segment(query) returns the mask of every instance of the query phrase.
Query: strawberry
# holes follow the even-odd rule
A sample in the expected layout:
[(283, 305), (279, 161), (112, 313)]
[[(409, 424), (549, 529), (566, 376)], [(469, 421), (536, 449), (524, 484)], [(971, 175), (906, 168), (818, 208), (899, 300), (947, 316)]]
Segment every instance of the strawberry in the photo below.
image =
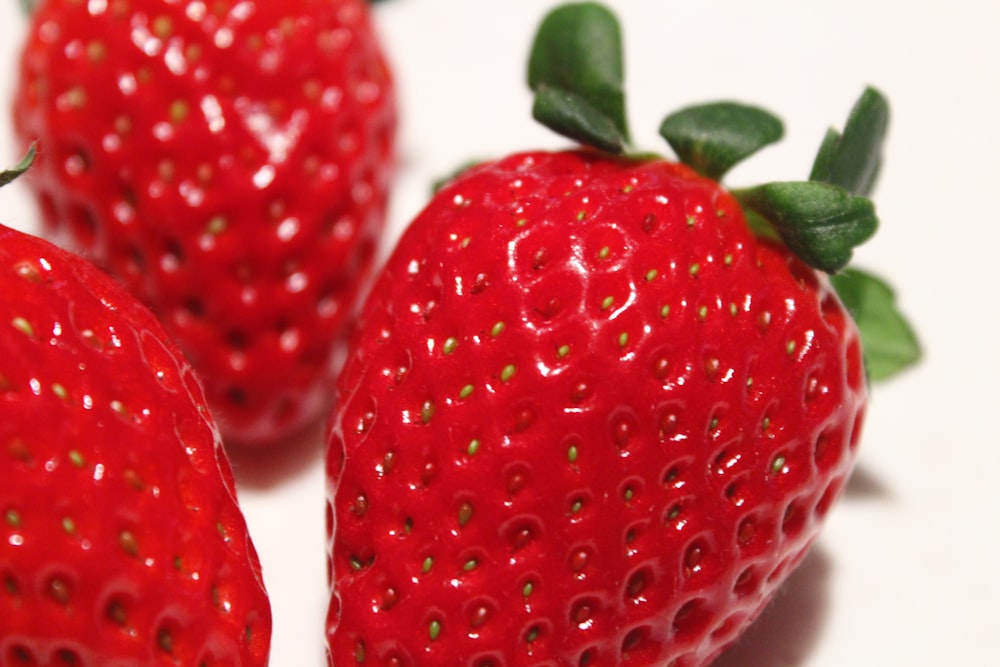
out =
[(39, 142), (39, 161), (28, 180), (38, 198), (46, 236), (78, 251), (111, 272), (155, 312), (198, 370), (226, 439), (249, 444), (274, 444), (324, 414), (337, 360), (338, 340), (370, 266), (384, 220), (395, 130), (394, 86), (365, 4), (359, 0), (177, 2), (162, 0), (92, 2), (45, 0), (36, 7), (22, 54), (14, 108), (15, 129), (25, 143)]
[(44, 240), (0, 226), (0, 570), (0, 665), (104, 667), (132, 665), (265, 666), (269, 650), (271, 617), (257, 557), (236, 499), (233, 475), (195, 373), (152, 314), (100, 269)]
[[(734, 163), (782, 136), (782, 123), (764, 110), (728, 102), (689, 108), (667, 118), (662, 130), (683, 163), (630, 150), (624, 117), (619, 26), (607, 9), (590, 3), (559, 8), (545, 18), (528, 64), (537, 118), (586, 145), (561, 151), (518, 152), (471, 168), (441, 188), (404, 233), (366, 301), (341, 379), (327, 443), (328, 516), (331, 599), (327, 621), (330, 665), (507, 667), (647, 665), (689, 667), (707, 665), (753, 621), (807, 552), (850, 473), (866, 410), (868, 391), (860, 330), (825, 274), (839, 271), (876, 225), (873, 204), (861, 191), (873, 184), (886, 111), (883, 97), (871, 88), (858, 103), (842, 133), (830, 132), (810, 182), (778, 183), (731, 192), (718, 181)], [(913, 340), (874, 346), (884, 376), (916, 355)], [(884, 293), (859, 286), (874, 276), (843, 274), (859, 306)], [(878, 313), (906, 326), (876, 298)]]

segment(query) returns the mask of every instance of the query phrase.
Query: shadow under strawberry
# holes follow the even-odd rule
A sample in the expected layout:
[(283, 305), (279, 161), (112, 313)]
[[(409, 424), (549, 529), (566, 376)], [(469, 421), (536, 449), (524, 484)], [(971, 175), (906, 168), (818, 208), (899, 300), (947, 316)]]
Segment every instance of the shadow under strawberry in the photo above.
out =
[[(814, 546), (808, 555), (791, 575), (762, 614), (737, 642), (713, 663), (711, 667), (797, 667), (805, 665), (822, 637), (830, 606), (830, 589), (832, 577), (836, 566), (830, 553), (820, 542)], [(886, 501), (892, 497), (892, 491), (876, 473), (862, 465), (856, 465), (844, 489), (844, 500), (858, 502)]]
[(834, 566), (831, 556), (819, 543), (791, 575), (759, 618), (732, 647), (713, 663), (712, 667), (797, 667), (805, 664), (822, 636), (829, 609), (829, 587)]
[(323, 456), (322, 439), (323, 425), (318, 424), (282, 441), (281, 447), (255, 449), (234, 447), (228, 453), (239, 487), (257, 491), (267, 491), (290, 483), (320, 464)]

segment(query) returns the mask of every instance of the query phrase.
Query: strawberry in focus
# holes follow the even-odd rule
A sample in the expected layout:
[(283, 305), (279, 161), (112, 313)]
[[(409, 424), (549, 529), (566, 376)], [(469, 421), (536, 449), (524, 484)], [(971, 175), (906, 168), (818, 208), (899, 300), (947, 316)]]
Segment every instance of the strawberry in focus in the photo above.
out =
[(257, 558), (237, 502), (232, 473), (194, 373), (152, 314), (99, 269), (41, 239), (0, 226), (0, 665), (104, 667), (116, 665), (266, 666), (271, 630), (270, 610)]
[[(781, 122), (759, 109), (727, 102), (688, 109), (670, 116), (661, 130), (685, 164), (627, 153), (620, 66), (608, 54), (620, 53), (617, 22), (603, 7), (585, 2), (550, 13), (536, 38), (529, 73), (539, 119), (587, 145), (559, 152), (521, 152), (471, 168), (443, 187), (404, 233), (364, 306), (343, 374), (329, 434), (327, 460), (331, 596), (327, 634), (330, 665), (514, 667), (643, 665), (699, 667), (709, 664), (754, 620), (807, 552), (852, 470), (867, 404), (865, 337), (826, 273), (842, 271), (854, 247), (875, 231), (874, 209), (867, 197), (884, 125), (882, 96), (869, 89), (841, 134), (831, 132), (816, 163), (813, 180), (729, 191), (717, 182), (734, 163), (781, 136)], [(887, 375), (915, 358), (913, 337), (894, 348), (898, 363), (879, 367)], [(861, 160), (846, 149), (860, 135), (867, 137)], [(842, 273), (845, 289), (872, 277)]]
[[(471, 171), (441, 191), (405, 236), (365, 311), (363, 340), (352, 351), (330, 454), (337, 512), (333, 562), (340, 608), (333, 638), (334, 665), (348, 664), (360, 645), (382, 665), (521, 665), (560, 657), (558, 665), (666, 664), (679, 657), (724, 645), (759, 609), (802, 556), (850, 470), (867, 396), (857, 330), (828, 285), (783, 248), (753, 239), (735, 201), (712, 182), (669, 162), (619, 160), (582, 152), (519, 154)], [(677, 665), (703, 664), (687, 657)]]
[(39, 143), (39, 159), (27, 181), (37, 194), (46, 234), (58, 243), (77, 250), (111, 272), (156, 313), (198, 371), (226, 440), (259, 445), (280, 441), (322, 415), (337, 366), (337, 343), (372, 261), (385, 216), (395, 130), (394, 86), (365, 4), (359, 0), (296, 0), (292, 2), (173, 2), (162, 0), (87, 2), (45, 0), (36, 6), (22, 55), (14, 108), (15, 128), (24, 143)]

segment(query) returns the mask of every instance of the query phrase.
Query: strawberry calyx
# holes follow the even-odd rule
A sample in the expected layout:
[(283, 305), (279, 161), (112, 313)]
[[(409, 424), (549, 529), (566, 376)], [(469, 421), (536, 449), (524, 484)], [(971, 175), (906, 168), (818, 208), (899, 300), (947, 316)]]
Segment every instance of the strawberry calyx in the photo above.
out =
[[(874, 182), (880, 161), (880, 149), (887, 125), (888, 105), (876, 90), (870, 87), (851, 116), (843, 134), (831, 129), (824, 140), (808, 181), (771, 183), (732, 191), (743, 206), (767, 224), (797, 256), (813, 267), (831, 274), (844, 269), (851, 259), (854, 248), (872, 237), (878, 225), (873, 203), (865, 197)], [(623, 51), (620, 24), (612, 12), (596, 2), (565, 4), (548, 13), (536, 34), (528, 64), (528, 85), (535, 93), (534, 118), (562, 135), (615, 155), (629, 152), (628, 131), (625, 108)], [(718, 181), (736, 164), (783, 137), (782, 120), (764, 109), (729, 101), (687, 107), (666, 117), (659, 130), (681, 161), (705, 177)]]
[[(829, 275), (860, 329), (870, 378), (885, 379), (915, 363), (921, 357), (920, 346), (911, 326), (897, 309), (893, 290), (872, 274), (847, 268), (857, 247), (872, 237), (880, 224), (870, 195), (882, 164), (882, 149), (889, 122), (889, 104), (880, 91), (868, 86), (853, 107), (842, 131), (828, 129), (815, 159), (808, 180), (772, 182), (731, 191), (745, 211), (750, 227), (760, 236), (778, 239), (808, 265)], [(564, 136), (606, 153), (639, 155), (630, 145), (624, 90), (624, 64), (621, 29), (616, 16), (599, 2), (583, 2), (560, 5), (545, 15), (532, 44), (528, 65), (528, 84), (535, 95), (532, 112), (535, 119)], [(664, 118), (659, 130), (680, 161), (709, 179), (720, 181), (731, 168), (763, 148), (780, 140), (784, 132), (782, 121), (767, 110), (729, 100), (687, 107)]]
[(815, 159), (808, 182), (766, 184), (734, 193), (744, 206), (769, 222), (790, 249), (812, 266), (831, 274), (842, 271), (851, 260), (854, 248), (873, 236), (879, 224), (874, 205), (868, 197), (873, 189), (882, 161), (882, 148), (888, 127), (889, 105), (883, 94), (869, 85), (854, 105), (842, 133), (833, 128), (828, 130)]

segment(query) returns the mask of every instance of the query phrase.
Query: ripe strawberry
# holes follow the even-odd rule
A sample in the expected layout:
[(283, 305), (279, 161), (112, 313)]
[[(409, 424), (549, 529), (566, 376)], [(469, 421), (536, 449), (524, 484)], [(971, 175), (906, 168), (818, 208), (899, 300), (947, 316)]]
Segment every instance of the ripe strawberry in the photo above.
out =
[[(831, 183), (772, 184), (733, 194), (716, 182), (730, 165), (781, 135), (778, 119), (758, 109), (725, 102), (671, 115), (663, 129), (679, 155), (699, 169), (657, 158), (614, 154), (593, 149), (518, 153), (473, 168), (442, 188), (404, 234), (366, 302), (341, 380), (328, 443), (331, 596), (327, 639), (331, 665), (512, 667), (516, 666), (707, 665), (755, 618), (808, 549), (850, 472), (866, 407), (867, 389), (858, 330), (827, 278), (789, 250), (794, 246), (817, 263), (838, 270), (876, 224), (870, 200)], [(626, 139), (616, 21), (600, 6), (587, 4), (557, 9), (539, 31), (529, 71), (540, 119), (592, 145), (619, 152)], [(842, 134), (831, 133), (816, 169), (826, 182), (857, 175), (876, 161), (883, 98), (869, 90)], [(871, 133), (858, 161), (844, 147)], [(753, 207), (753, 228), (743, 207)]]
[(266, 666), (271, 630), (270, 610), (256, 555), (237, 503), (232, 473), (193, 371), (150, 312), (99, 269), (41, 239), (0, 226), (0, 665), (106, 667), (131, 665)]
[(323, 413), (332, 380), (336, 344), (370, 264), (384, 218), (395, 124), (394, 87), (363, 1), (355, 0), (177, 2), (162, 0), (91, 2), (43, 0), (35, 10), (23, 52), (14, 108), (15, 129), (25, 142), (39, 142), (39, 161), (28, 181), (37, 193), (47, 234), (108, 269), (154, 310), (198, 370), (226, 438), (251, 443), (275, 442)]

